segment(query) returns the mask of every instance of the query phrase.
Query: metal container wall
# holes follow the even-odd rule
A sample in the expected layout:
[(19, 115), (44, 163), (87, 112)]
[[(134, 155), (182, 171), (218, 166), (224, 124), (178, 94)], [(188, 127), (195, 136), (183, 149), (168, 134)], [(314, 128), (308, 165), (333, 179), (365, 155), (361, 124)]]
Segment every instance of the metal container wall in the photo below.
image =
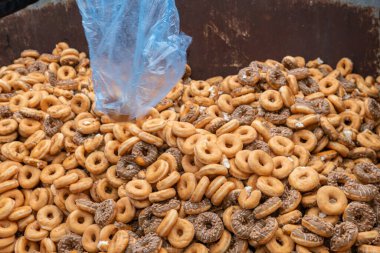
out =
[[(236, 73), (238, 69), (247, 65), (253, 60), (263, 60), (269, 58), (279, 60), (286, 55), (300, 55), (308, 59), (320, 57), (328, 64), (335, 65), (340, 58), (345, 56), (351, 58), (355, 64), (355, 71), (362, 74), (380, 74), (380, 1), (376, 0), (361, 1), (357, 0), (342, 1), (330, 0), (197, 0), (177, 0), (177, 4), (181, 17), (182, 30), (193, 37), (193, 42), (189, 49), (189, 63), (193, 70), (193, 78), (205, 78), (215, 75), (226, 75)], [(0, 65), (8, 64), (17, 57), (22, 50), (29, 48), (33, 48), (43, 52), (51, 51), (57, 41), (66, 41), (72, 46), (81, 50), (87, 50), (86, 43), (81, 24), (81, 18), (74, 0), (40, 0), (38, 3), (9, 16), (0, 19)]]

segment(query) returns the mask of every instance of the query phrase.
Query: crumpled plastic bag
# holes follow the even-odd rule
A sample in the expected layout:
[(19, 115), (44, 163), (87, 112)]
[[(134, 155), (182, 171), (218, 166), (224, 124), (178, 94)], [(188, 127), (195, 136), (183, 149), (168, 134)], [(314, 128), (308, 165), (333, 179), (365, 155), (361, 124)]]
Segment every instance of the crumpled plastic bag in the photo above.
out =
[(93, 77), (94, 89), (96, 97), (96, 109), (109, 115), (123, 115), (135, 118), (142, 116), (158, 103), (172, 88), (180, 79), (184, 73), (186, 61), (186, 50), (192, 38), (180, 32), (179, 17), (174, 0), (77, 0), (82, 18), (82, 22), (88, 43)]

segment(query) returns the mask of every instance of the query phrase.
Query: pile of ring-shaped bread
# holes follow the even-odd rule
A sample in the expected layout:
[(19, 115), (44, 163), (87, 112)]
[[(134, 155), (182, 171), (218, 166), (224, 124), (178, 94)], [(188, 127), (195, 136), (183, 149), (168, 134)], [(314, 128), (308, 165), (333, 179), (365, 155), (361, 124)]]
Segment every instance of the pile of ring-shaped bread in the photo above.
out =
[(379, 78), (354, 74), (352, 61), (343, 57), (334, 68), (317, 59), (306, 62), (304, 58), (287, 56), (280, 60), (254, 61), (236, 75), (224, 77), (217, 76), (203, 81), (191, 80), (191, 68), (187, 66), (183, 78), (161, 102), (144, 117), (126, 122), (118, 122), (96, 110), (91, 80), (90, 62), (86, 55), (62, 42), (57, 44), (51, 54), (41, 54), (34, 50), (26, 50), (11, 64), (0, 69), (0, 252), (74, 252), (149, 253), (182, 252), (186, 253), (303, 252), (380, 252), (380, 170), (377, 162), (380, 155), (380, 129)]

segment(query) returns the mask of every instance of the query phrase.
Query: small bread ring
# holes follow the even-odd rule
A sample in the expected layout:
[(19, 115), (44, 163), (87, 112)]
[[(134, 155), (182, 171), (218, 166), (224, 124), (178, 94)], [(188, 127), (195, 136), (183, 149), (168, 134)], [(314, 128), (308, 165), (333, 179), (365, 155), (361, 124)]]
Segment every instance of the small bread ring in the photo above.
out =
[(264, 92), (260, 95), (259, 103), (265, 110), (272, 111), (276, 111), (280, 110), (283, 106), (283, 102), (281, 96), (279, 92), (274, 90), (268, 90)]

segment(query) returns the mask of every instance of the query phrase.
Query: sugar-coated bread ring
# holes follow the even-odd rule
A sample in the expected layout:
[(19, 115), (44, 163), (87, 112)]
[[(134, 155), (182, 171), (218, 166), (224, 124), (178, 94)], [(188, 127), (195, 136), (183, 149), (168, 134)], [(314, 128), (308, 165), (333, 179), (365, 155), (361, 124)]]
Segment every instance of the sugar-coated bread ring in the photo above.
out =
[(216, 143), (217, 145), (224, 155), (225, 155), (229, 158), (232, 158), (238, 152), (243, 149), (243, 144), (240, 138), (238, 138), (238, 136), (234, 134), (224, 134), (219, 136)]
[(15, 222), (7, 220), (1, 220), (0, 223), (0, 236), (3, 238), (9, 237), (15, 235), (18, 229), (18, 224)]
[(327, 96), (330, 95), (335, 94), (340, 86), (340, 84), (338, 80), (334, 78), (330, 77), (326, 77), (326, 78), (321, 79), (318, 84), (319, 86), (319, 90), (324, 94)]
[(380, 150), (380, 138), (378, 135), (367, 129), (366, 130), (362, 132), (357, 135), (357, 140), (361, 145), (365, 147), (374, 149), (376, 151)]
[[(65, 197), (65, 193), (63, 192), (64, 193), (60, 193), (60, 195), (62, 194), (64, 199), (64, 203), (66, 210), (72, 212), (70, 211), (76, 210), (80, 207), (79, 206), (77, 203), (78, 200), (83, 199), (89, 200), (89, 197), (83, 193), (75, 194), (69, 194), (69, 195)], [(86, 211), (88, 211), (87, 209)]]
[(30, 215), (33, 211), (31, 207), (29, 206), (19, 206), (21, 207), (14, 208), (10, 214), (9, 213), (8, 220), (13, 221), (17, 221), (22, 219)]
[(234, 110), (234, 106), (232, 104), (232, 98), (231, 96), (227, 94), (220, 95), (217, 101), (217, 104), (221, 111), (228, 113), (232, 113)]
[(239, 106), (240, 105), (244, 105), (252, 103), (257, 100), (257, 99), (256, 95), (252, 93), (248, 93), (248, 94), (241, 95), (233, 98), (231, 102), (231, 104), (235, 107)]
[(378, 252), (380, 250), (380, 246), (371, 245), (365, 244), (358, 246), (358, 251), (359, 253), (372, 252)]
[(236, 119), (232, 119), (232, 120), (228, 122), (216, 130), (216, 135), (219, 136), (223, 134), (230, 133), (238, 128), (240, 125), (239, 121)]
[(214, 142), (210, 142), (204, 139), (200, 139), (196, 144), (194, 149), (194, 153), (197, 158), (200, 161), (205, 164), (217, 163), (221, 160), (222, 152), (218, 146)]
[(256, 185), (259, 190), (266, 195), (271, 197), (280, 196), (283, 194), (284, 190), (284, 186), (281, 181), (274, 177), (260, 176), (257, 181), (257, 183)]
[(197, 185), (197, 181), (195, 176), (193, 173), (187, 172), (183, 174), (182, 174), (179, 181), (177, 185), (177, 192), (181, 200), (189, 200), (192, 195)]
[(2, 182), (12, 178), (19, 173), (21, 166), (19, 163), (15, 162), (5, 162), (1, 164), (4, 166), (0, 166), (0, 182)]
[(208, 177), (207, 176), (203, 176), (198, 182), (196, 186), (191, 194), (190, 201), (193, 202), (200, 202), (205, 194), (210, 183), (210, 181)]
[(74, 68), (70, 66), (63, 66), (59, 68), (57, 72), (57, 77), (62, 80), (73, 79), (76, 75), (77, 74)]
[(28, 50), (23, 50), (20, 55), (22, 57), (26, 57), (37, 58), (41, 55), (40, 54), (37, 50), (27, 49)]
[(145, 180), (135, 179), (137, 180), (132, 180), (127, 183), (126, 186), (126, 191), (128, 196), (133, 199), (140, 200), (146, 199), (152, 191), (152, 188), (150, 184)]
[(150, 119), (144, 122), (142, 126), (142, 130), (148, 132), (156, 132), (164, 128), (166, 124), (166, 122), (164, 119), (158, 118), (153, 118), (155, 119)]
[(292, 160), (288, 157), (282, 156), (275, 156), (277, 157), (273, 157), (272, 161), (273, 159), (274, 168), (272, 172), (272, 175), (277, 178), (280, 179), (287, 178), (294, 168), (294, 164)]
[(157, 234), (162, 237), (168, 236), (170, 232), (175, 225), (177, 221), (178, 217), (178, 213), (175, 209), (171, 209), (166, 215), (160, 224), (157, 229)]
[[(3, 193), (0, 199), (5, 198), (10, 198), (14, 200), (15, 201), (15, 205), (14, 208), (16, 208), (22, 206), (23, 204), (27, 204), (26, 199), (28, 196), (30, 192), (29, 190), (24, 190), (23, 192), (17, 189), (13, 189)], [(24, 196), (25, 194), (25, 198)], [(27, 200), (29, 200), (28, 198)]]
[(248, 160), (248, 164), (250, 168), (251, 172), (253, 172), (259, 175), (266, 176), (270, 175), (272, 172), (274, 167), (272, 158), (266, 153), (264, 151), (260, 150), (253, 150), (249, 155)]
[(87, 170), (96, 175), (103, 173), (108, 167), (109, 163), (104, 154), (105, 153), (100, 151), (96, 151), (92, 153), (86, 158), (85, 165), (87, 169)]
[(279, 209), (282, 205), (282, 200), (278, 197), (270, 197), (263, 203), (256, 207), (253, 213), (256, 219), (261, 219), (269, 215)]
[(37, 188), (31, 193), (30, 197), (29, 204), (35, 212), (36, 211), (37, 211), (49, 203), (49, 193), (48, 189), (44, 188)]
[(160, 112), (160, 117), (164, 120), (170, 121), (171, 120), (178, 120), (178, 116), (176, 112), (174, 111), (169, 110), (165, 110), (165, 111)]
[(280, 87), (279, 91), (284, 104), (287, 107), (291, 107), (295, 102), (295, 98), (292, 91), (290, 87), (286, 86), (281, 86), (283, 87)]
[(9, 104), (9, 109), (11, 112), (15, 112), (19, 110), (24, 107), (27, 107), (28, 105), (28, 101), (25, 97), (20, 94), (18, 95), (16, 95), (11, 98), (10, 97)]
[(268, 128), (268, 126), (264, 120), (260, 119), (255, 119), (252, 123), (251, 125), (263, 138), (266, 142), (268, 140), (272, 137)]
[(268, 144), (272, 151), (277, 155), (289, 156), (290, 155), (293, 153), (294, 145), (294, 143), (289, 139), (285, 137), (281, 136), (273, 136), (268, 142)]
[(360, 116), (356, 113), (351, 111), (345, 111), (339, 114), (341, 121), (344, 127), (351, 128), (358, 130), (359, 129), (361, 124), (361, 120)]
[(222, 203), (225, 198), (230, 192), (236, 188), (236, 185), (232, 182), (226, 182), (212, 195), (211, 200), (211, 201), (215, 206), (219, 206)]
[(218, 176), (212, 180), (207, 188), (205, 195), (206, 197), (210, 199), (215, 193), (227, 180), (225, 176)]
[(125, 252), (129, 242), (129, 235), (128, 231), (124, 230), (118, 230), (113, 236), (111, 241), (109, 244), (107, 251), (110, 253), (121, 253)]
[(77, 209), (77, 210), (72, 211), (68, 216), (66, 221), (71, 232), (81, 235), (83, 234), (87, 227), (93, 224), (94, 220), (93, 216), (90, 214)]
[(163, 140), (160, 138), (152, 134), (143, 131), (139, 133), (138, 136), (141, 140), (145, 142), (156, 146), (159, 147), (163, 145)]
[(349, 153), (350, 150), (344, 145), (340, 143), (336, 142), (332, 142), (330, 141), (326, 147), (327, 147), (332, 150), (334, 150), (339, 153), (342, 157), (347, 157)]
[(166, 161), (162, 160), (158, 160), (152, 164), (147, 168), (146, 175), (146, 180), (150, 183), (156, 183), (165, 177), (169, 172), (169, 165)]
[(313, 169), (309, 167), (297, 167), (290, 173), (289, 178), (289, 184), (297, 190), (304, 192), (309, 191), (315, 188), (319, 185), (319, 177), (317, 172)]
[(294, 133), (292, 137), (292, 139), (295, 145), (299, 145), (304, 147), (305, 148), (309, 151), (313, 151), (316, 146), (318, 141), (314, 134), (310, 131), (305, 129), (301, 130), (299, 130)]
[(229, 170), (229, 174), (237, 179), (244, 180), (248, 179), (250, 176), (250, 174), (251, 172), (246, 173), (239, 169), (236, 164), (235, 159), (232, 159), (228, 161), (228, 162), (230, 166)]
[(223, 114), (219, 107), (217, 106), (219, 105), (212, 105), (207, 108), (205, 112), (213, 118), (222, 117), (223, 115)]
[(167, 95), (166, 97), (173, 100), (177, 99), (182, 95), (184, 87), (183, 83), (180, 80)]
[(18, 180), (14, 179), (10, 179), (12, 180), (7, 180), (3, 182), (0, 183), (0, 193), (3, 193), (16, 188), (19, 186)]
[(248, 174), (252, 173), (251, 167), (250, 166), (248, 162), (249, 154), (250, 156), (251, 152), (250, 150), (242, 150), (236, 153), (234, 162), (237, 168), (242, 172)]
[(20, 135), (24, 137), (28, 137), (34, 133), (35, 132), (41, 129), (42, 125), (40, 122), (32, 119), (23, 118), (19, 123), (19, 126), (18, 131)]
[(22, 167), (18, 174), (18, 181), (21, 187), (22, 187), (26, 189), (31, 189), (38, 185), (40, 180), (40, 178), (41, 170), (35, 167), (26, 165)]
[(48, 153), (50, 149), (51, 145), (51, 141), (49, 140), (41, 140), (32, 150), (30, 153), (30, 157), (38, 159), (41, 159), (45, 157)]
[(299, 145), (295, 145), (294, 149), (293, 154), (298, 160), (299, 166), (306, 166), (309, 161), (310, 156), (310, 152), (305, 148), (304, 147)]
[(16, 120), (12, 119), (4, 119), (0, 120), (0, 133), (1, 135), (5, 135), (10, 134), (17, 130), (18, 124)]
[[(119, 145), (118, 151), (118, 155), (121, 156), (125, 154), (131, 150), (135, 144), (139, 142), (140, 140), (141, 139), (135, 136), (134, 136), (129, 138), (128, 138), (123, 142)], [(106, 145), (111, 145), (107, 143)]]
[(23, 236), (18, 238), (14, 246), (14, 251), (17, 252), (26, 252), (29, 250), (39, 250), (39, 244), (36, 242), (31, 241), (27, 239)]
[[(122, 143), (123, 142), (131, 136), (131, 134), (128, 129), (128, 124), (121, 124), (109, 123), (109, 128), (107, 127), (104, 128), (103, 131), (106, 131), (112, 133), (117, 140)], [(102, 131), (102, 129), (105, 125), (106, 124), (102, 124), (100, 128), (101, 133)]]
[(194, 148), (199, 139), (203, 136), (200, 134), (195, 134), (187, 138), (183, 141), (183, 139), (179, 138), (177, 138), (177, 144), (179, 148), (181, 151), (182, 152), (187, 155), (193, 155), (194, 153)]
[[(93, 184), (93, 179), (89, 177), (85, 177), (78, 180), (77, 182), (70, 184), (69, 188), (70, 192), (74, 193), (78, 193), (83, 192), (87, 190), (91, 189), (91, 188)], [(107, 179), (109, 180), (108, 177)], [(111, 171), (110, 169), (109, 171)]]
[(237, 134), (243, 143), (244, 144), (248, 144), (253, 142), (257, 137), (257, 133), (255, 129), (253, 127), (249, 126), (240, 126), (232, 133)]
[[(117, 163), (120, 158), (119, 153), (120, 144), (118, 141), (112, 140), (114, 141), (106, 141), (106, 144), (104, 149), (104, 153), (106, 157), (107, 160), (112, 164), (117, 164)], [(83, 148), (84, 150), (84, 145)]]
[(17, 225), (20, 231), (25, 231), (26, 227), (31, 223), (34, 221), (35, 221), (34, 215), (32, 214), (28, 215), (30, 216), (25, 217), (25, 218), (18, 221), (17, 220)]
[(52, 184), (54, 180), (59, 178), (64, 175), (65, 171), (65, 170), (62, 165), (58, 164), (52, 164), (47, 166), (46, 166), (42, 171), (40, 175), (40, 180), (44, 183), (48, 184)]
[(97, 246), (99, 242), (100, 238), (100, 232), (101, 228), (96, 224), (92, 224), (86, 228), (82, 236), (82, 242), (83, 248), (87, 251), (91, 252), (94, 251), (98, 251)]
[(266, 248), (271, 252), (291, 252), (294, 248), (295, 244), (293, 240), (287, 235), (284, 232), (281, 228), (278, 228), (273, 238), (266, 244)]
[(265, 110), (272, 111), (276, 111), (280, 110), (283, 106), (283, 102), (281, 96), (279, 92), (274, 90), (267, 90), (260, 95), (260, 99), (259, 100), (260, 104)]
[(150, 202), (153, 203), (164, 201), (172, 198), (176, 196), (176, 192), (174, 188), (167, 188), (169, 189), (164, 189), (159, 191), (153, 192), (149, 194), (149, 198), (148, 196)]
[(277, 221), (280, 226), (286, 225), (287, 224), (294, 223), (294, 220), (298, 220), (302, 218), (302, 213), (298, 210), (295, 210), (282, 214), (276, 218)]
[(98, 132), (100, 127), (100, 122), (97, 120), (93, 118), (86, 118), (79, 120), (76, 124), (76, 128), (80, 133), (85, 134), (92, 134)]
[(41, 110), (45, 112), (52, 106), (62, 104), (62, 103), (56, 96), (52, 95), (48, 95), (48, 96), (42, 98), (40, 104)]
[(39, 210), (38, 210), (36, 218), (42, 229), (46, 229), (46, 230), (50, 231), (61, 223), (63, 219), (63, 214), (62, 212), (57, 206), (53, 205), (48, 205), (46, 206), (45, 206)]
[(188, 221), (185, 219), (178, 218), (174, 226), (170, 232), (168, 236), (168, 239), (171, 244), (172, 245), (177, 248), (184, 248), (190, 244), (193, 239), (195, 233), (193, 224)]
[(170, 149), (166, 152), (160, 155), (157, 160), (163, 160), (167, 162), (169, 167), (169, 171), (172, 172), (177, 171), (179, 167), (180, 160), (182, 160), (182, 154), (180, 155), (179, 149), (173, 148), (175, 149), (170, 150)]
[(224, 226), (231, 232), (234, 232), (232, 228), (232, 223), (231, 225), (232, 219), (232, 214), (236, 211), (241, 209), (238, 205), (234, 205), (229, 207), (224, 210), (222, 218)]
[(172, 130), (173, 134), (179, 137), (186, 138), (196, 133), (196, 131), (195, 127), (191, 124), (187, 122), (174, 122), (172, 128)]
[(43, 238), (45, 239), (41, 240), (40, 245), (40, 251), (45, 253), (46, 252), (54, 252), (58, 249), (57, 248), (54, 242), (49, 238)]
[(346, 76), (346, 75), (351, 73), (353, 69), (353, 62), (348, 58), (343, 58), (339, 60), (336, 66), (336, 68), (340, 73), (341, 75)]
[(317, 203), (319, 208), (325, 213), (329, 215), (338, 215), (343, 213), (347, 205), (347, 198), (344, 192), (338, 188), (333, 186), (324, 186), (319, 189), (318, 188), (317, 197)]
[(50, 239), (51, 239), (56, 243), (67, 234), (70, 233), (70, 229), (69, 231), (68, 226), (66, 223), (62, 223), (51, 231), (50, 232)]
[(25, 238), (26, 238), (30, 241), (40, 241), (48, 236), (49, 232), (46, 230), (41, 228), (40, 223), (39, 225), (38, 221), (33, 221), (33, 222), (27, 225), (25, 230), (24, 232)]
[(50, 155), (56, 155), (61, 151), (64, 146), (64, 138), (65, 136), (61, 133), (58, 133), (54, 134), (51, 140), (51, 144), (49, 152)]
[(118, 197), (117, 189), (113, 187), (112, 186), (106, 178), (103, 178), (94, 183), (93, 187), (95, 187), (95, 190), (97, 195), (101, 201), (107, 200), (108, 199), (112, 199), (116, 200)]
[(261, 197), (262, 195), (260, 190), (253, 190), (252, 187), (248, 186), (246, 186), (240, 193), (238, 198), (238, 202), (241, 208), (248, 209), (252, 209), (256, 207), (260, 202)]
[(194, 173), (196, 178), (199, 179), (203, 177), (204, 176), (215, 176), (222, 175), (224, 176), (228, 174), (228, 171), (226, 167), (222, 165), (218, 164), (208, 164), (210, 165), (206, 165), (201, 168), (195, 173)]
[(13, 199), (9, 198), (5, 197), (7, 198), (4, 198), (0, 199), (0, 219), (4, 219), (5, 218), (10, 214), (11, 214), (13, 210), (15, 205), (15, 201)]
[(71, 108), (74, 113), (78, 114), (82, 112), (86, 112), (90, 109), (91, 105), (91, 101), (90, 101), (89, 97), (84, 94), (79, 93), (75, 95), (74, 95), (72, 99), (70, 104)]
[[(188, 246), (184, 252), (185, 253), (205, 253), (209, 252), (209, 250), (205, 245), (204, 245), (200, 243), (193, 243), (189, 246)], [(209, 249), (211, 250), (210, 252), (213, 252), (212, 249)], [(217, 252), (219, 252), (218, 250)]]
[(179, 172), (175, 171), (172, 171), (167, 177), (157, 182), (156, 187), (158, 190), (162, 190), (167, 189), (174, 186), (180, 180), (180, 176)]
[(61, 105), (55, 105), (47, 109), (47, 113), (54, 118), (59, 118), (57, 119), (64, 118), (70, 115), (72, 111), (69, 105), (59, 104)]
[(116, 219), (118, 222), (122, 222), (127, 223), (133, 219), (134, 217), (135, 212), (135, 208), (128, 197), (122, 197), (117, 201), (116, 206), (117, 208)]

